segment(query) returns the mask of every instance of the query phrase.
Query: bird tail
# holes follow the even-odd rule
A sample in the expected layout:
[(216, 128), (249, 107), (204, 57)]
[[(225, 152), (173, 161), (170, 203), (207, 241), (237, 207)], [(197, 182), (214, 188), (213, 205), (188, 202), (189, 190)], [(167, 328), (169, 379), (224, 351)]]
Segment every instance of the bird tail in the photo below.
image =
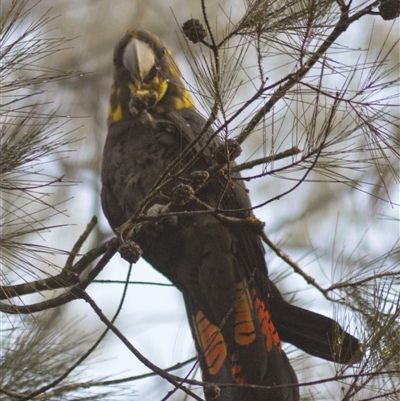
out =
[(330, 361), (343, 364), (350, 364), (358, 361), (362, 355), (362, 348), (358, 340), (353, 336), (347, 332), (335, 321), (327, 317), (293, 305), (285, 301), (274, 284), (270, 281), (270, 304), (271, 316), (281, 340), (292, 344), (311, 355)]
[[(241, 281), (236, 284), (236, 301), (233, 306), (231, 312), (220, 325), (213, 323), (205, 310), (194, 307), (189, 297), (184, 297), (194, 338), (199, 356), (204, 381), (217, 384), (219, 401), (242, 401), (246, 400), (259, 401), (298, 401), (297, 378), (280, 344), (280, 340), (273, 324), (266, 306), (255, 288), (247, 288)], [(212, 396), (205, 391), (206, 400), (212, 400)], [(211, 386), (208, 391), (216, 388)], [(258, 385), (253, 387), (248, 385)]]

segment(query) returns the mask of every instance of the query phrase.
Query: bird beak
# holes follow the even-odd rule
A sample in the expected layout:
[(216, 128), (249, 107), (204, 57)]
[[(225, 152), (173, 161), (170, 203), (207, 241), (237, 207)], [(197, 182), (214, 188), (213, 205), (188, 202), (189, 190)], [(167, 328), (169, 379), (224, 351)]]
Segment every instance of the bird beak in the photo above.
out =
[(153, 50), (144, 42), (140, 40), (136, 39), (132, 39), (126, 47), (123, 56), (123, 63), (126, 69), (129, 71), (134, 82), (139, 88), (143, 82), (144, 82), (145, 78), (149, 73), (155, 65), (155, 56)]

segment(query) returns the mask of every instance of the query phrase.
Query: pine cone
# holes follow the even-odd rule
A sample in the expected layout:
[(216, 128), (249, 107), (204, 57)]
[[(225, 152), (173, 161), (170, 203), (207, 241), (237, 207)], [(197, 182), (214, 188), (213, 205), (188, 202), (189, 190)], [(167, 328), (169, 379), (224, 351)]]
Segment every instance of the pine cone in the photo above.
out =
[(119, 247), (119, 252), (122, 258), (128, 262), (134, 264), (137, 262), (142, 254), (142, 251), (138, 244), (137, 244), (132, 240), (127, 240)]
[(391, 20), (396, 18), (400, 16), (400, 0), (383, 0), (379, 6), (379, 10), (381, 17), (385, 20)]
[(197, 43), (204, 39), (207, 35), (206, 31), (201, 23), (198, 19), (190, 19), (183, 24), (182, 28), (184, 33), (188, 39), (192, 42), (196, 44)]

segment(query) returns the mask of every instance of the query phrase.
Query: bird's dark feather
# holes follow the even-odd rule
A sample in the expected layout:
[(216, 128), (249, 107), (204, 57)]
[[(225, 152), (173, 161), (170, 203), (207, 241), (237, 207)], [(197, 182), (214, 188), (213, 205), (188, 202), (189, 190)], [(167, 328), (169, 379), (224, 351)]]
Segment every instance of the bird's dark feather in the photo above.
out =
[[(255, 230), (246, 225), (234, 225), (209, 213), (195, 214), (187, 213), (178, 217), (174, 224), (165, 224), (153, 230), (142, 229), (137, 231), (135, 239), (143, 250), (143, 257), (155, 268), (163, 274), (182, 292), (205, 381), (226, 384), (220, 388), (220, 401), (298, 401), (297, 377), (280, 345), (279, 336), (309, 353), (326, 359), (346, 363), (359, 345), (355, 338), (343, 331), (342, 354), (333, 356), (337, 332), (342, 330), (333, 320), (289, 304), (281, 296), (275, 285), (269, 280), (261, 241)], [(170, 190), (184, 179), (189, 179), (191, 171), (205, 171), (216, 162), (212, 156), (215, 149), (223, 143), (211, 129), (202, 134), (206, 121), (192, 106), (187, 93), (177, 74), (171, 73), (172, 63), (166, 56), (163, 44), (156, 36), (148, 32), (131, 30), (117, 45), (114, 55), (114, 81), (110, 99), (107, 139), (104, 148), (102, 170), (102, 204), (104, 212), (112, 228), (116, 229), (127, 221), (135, 212), (166, 170), (171, 169), (165, 179), (176, 178), (147, 204), (145, 210), (155, 204), (166, 204)], [(150, 92), (168, 82), (169, 86), (164, 94), (158, 94), (160, 107), (144, 110), (128, 108), (129, 97), (133, 97), (138, 105), (143, 94), (138, 89), (138, 77), (130, 77), (122, 61), (124, 49), (132, 38), (143, 40), (153, 50), (157, 68), (148, 79), (158, 79), (156, 86), (147, 81), (144, 87)], [(212, 208), (217, 207), (222, 215), (245, 219), (251, 216), (251, 204), (243, 182), (232, 178), (228, 173), (218, 172), (195, 195)], [(245, 383), (272, 387), (267, 389), (228, 385)], [(197, 203), (190, 201), (184, 208), (187, 212), (199, 210)]]

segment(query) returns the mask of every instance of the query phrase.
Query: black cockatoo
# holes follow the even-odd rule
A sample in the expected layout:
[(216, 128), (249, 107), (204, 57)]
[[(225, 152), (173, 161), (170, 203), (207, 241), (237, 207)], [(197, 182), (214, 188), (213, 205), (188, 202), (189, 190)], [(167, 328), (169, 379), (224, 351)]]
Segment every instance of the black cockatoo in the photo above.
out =
[[(218, 394), (206, 395), (206, 400), (231, 401), (295, 401), (299, 399), (296, 374), (282, 348), (280, 340), (288, 341), (310, 354), (341, 363), (347, 363), (359, 347), (358, 340), (346, 332), (333, 320), (287, 303), (268, 277), (263, 248), (259, 236), (250, 221), (255, 219), (250, 210), (251, 206), (245, 185), (226, 169), (214, 169), (212, 175), (208, 174), (212, 166), (221, 166), (224, 155), (229, 164), (228, 149), (211, 128), (202, 133), (206, 121), (197, 111), (169, 51), (157, 36), (147, 31), (134, 29), (128, 31), (116, 45), (113, 62), (114, 72), (108, 111), (108, 133), (104, 149), (102, 168), (102, 206), (110, 225), (124, 240), (128, 231), (116, 230), (133, 216), (141, 205), (141, 214), (156, 216), (172, 210), (176, 212), (174, 217), (165, 218), (159, 222), (139, 225), (130, 234), (143, 251), (143, 257), (156, 269), (163, 274), (182, 292), (190, 325), (200, 362), (204, 381), (221, 384)], [(184, 188), (193, 187), (192, 196), (179, 207), (171, 200), (183, 183)], [(235, 224), (239, 221), (250, 224)]]

